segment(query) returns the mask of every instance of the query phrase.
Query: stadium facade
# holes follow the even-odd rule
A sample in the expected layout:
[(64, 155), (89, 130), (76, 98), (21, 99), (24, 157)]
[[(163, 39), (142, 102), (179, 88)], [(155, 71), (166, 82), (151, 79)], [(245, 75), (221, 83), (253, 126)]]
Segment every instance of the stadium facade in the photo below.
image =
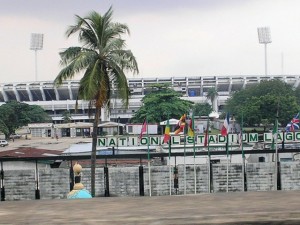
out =
[[(211, 87), (215, 87), (218, 92), (216, 103), (217, 109), (221, 111), (224, 106), (226, 101), (232, 92), (237, 91), (249, 86), (254, 85), (263, 80), (279, 79), (297, 88), (300, 80), (300, 75), (260, 76), (243, 75), (233, 76), (228, 76), (199, 76), (177, 77), (167, 77), (145, 78), (140, 77), (132, 78), (128, 78), (128, 82), (132, 95), (130, 99), (128, 108), (124, 108), (120, 99), (112, 99), (108, 110), (103, 109), (101, 119), (103, 121), (118, 121), (122, 123), (127, 123), (135, 112), (141, 107), (141, 98), (150, 91), (150, 86), (157, 83), (169, 83), (172, 88), (176, 91), (182, 93), (184, 99), (192, 101), (196, 103), (202, 103), (207, 102), (206, 94)], [(75, 112), (75, 104), (78, 93), (79, 81), (73, 80), (71, 81), (64, 81), (62, 85), (58, 87), (54, 86), (53, 81), (18, 82), (10, 83), (0, 83), (0, 105), (11, 100), (15, 100), (32, 105), (40, 105), (52, 117), (53, 123), (62, 123), (62, 115), (67, 109), (72, 115), (73, 122), (89, 122), (92, 118), (88, 114), (88, 102), (84, 101), (78, 101), (78, 108)], [(115, 93), (114, 85), (112, 85), (112, 97)]]

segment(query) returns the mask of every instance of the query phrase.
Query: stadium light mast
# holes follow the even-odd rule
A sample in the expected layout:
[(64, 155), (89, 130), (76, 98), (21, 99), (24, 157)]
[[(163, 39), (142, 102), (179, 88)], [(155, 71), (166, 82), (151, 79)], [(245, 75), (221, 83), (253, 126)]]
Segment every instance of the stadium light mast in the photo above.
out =
[(267, 70), (267, 44), (271, 43), (272, 42), (271, 37), (270, 28), (268, 27), (258, 27), (257, 29), (258, 33), (258, 37), (259, 41), (260, 44), (264, 44), (265, 48), (265, 73), (266, 77), (268, 75)]
[(35, 81), (39, 80), (38, 79), (37, 66), (37, 52), (38, 50), (42, 50), (43, 46), (43, 36), (45, 35), (37, 33), (32, 33), (31, 36), (30, 46), (30, 50), (34, 50), (35, 52)]

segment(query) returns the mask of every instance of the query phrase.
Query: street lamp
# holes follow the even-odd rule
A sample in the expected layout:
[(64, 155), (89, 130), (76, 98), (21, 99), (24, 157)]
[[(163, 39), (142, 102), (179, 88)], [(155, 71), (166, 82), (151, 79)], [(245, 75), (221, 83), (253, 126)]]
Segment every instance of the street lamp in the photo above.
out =
[(265, 45), (265, 74), (267, 77), (267, 44), (272, 42), (271, 37), (270, 28), (268, 27), (259, 27), (258, 29), (257, 27), (258, 35), (259, 43)]
[(30, 50), (34, 50), (35, 52), (35, 80), (37, 81), (38, 76), (37, 75), (37, 50), (42, 50), (43, 46), (43, 34), (36, 33), (32, 33), (31, 36), (30, 46)]

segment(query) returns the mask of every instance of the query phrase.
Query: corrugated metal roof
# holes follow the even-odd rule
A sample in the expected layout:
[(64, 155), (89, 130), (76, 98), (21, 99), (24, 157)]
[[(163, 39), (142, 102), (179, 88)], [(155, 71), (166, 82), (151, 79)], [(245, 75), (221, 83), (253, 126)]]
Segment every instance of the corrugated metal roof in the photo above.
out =
[(62, 154), (62, 151), (52, 150), (40, 149), (27, 147), (23, 147), (13, 150), (1, 151), (0, 153), (0, 157), (15, 157), (19, 158), (26, 157), (36, 157), (49, 156), (49, 155), (53, 156), (57, 156)]

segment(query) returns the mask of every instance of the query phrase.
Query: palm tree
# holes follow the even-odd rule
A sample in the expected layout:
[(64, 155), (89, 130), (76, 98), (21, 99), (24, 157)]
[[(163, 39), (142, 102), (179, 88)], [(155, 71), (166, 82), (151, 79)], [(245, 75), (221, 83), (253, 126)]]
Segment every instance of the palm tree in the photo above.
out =
[(64, 123), (70, 123), (72, 119), (72, 115), (71, 115), (70, 111), (67, 110), (62, 113), (62, 118)]
[(208, 90), (206, 97), (208, 99), (211, 101), (213, 110), (214, 111), (218, 112), (218, 109), (216, 105), (215, 104), (216, 97), (218, 96), (218, 93), (215, 87), (212, 87), (209, 89)]
[[(61, 58), (61, 64), (64, 68), (58, 74), (54, 81), (57, 86), (62, 84), (63, 80), (72, 79), (76, 74), (81, 73), (83, 74), (80, 80), (77, 99), (85, 100), (89, 101), (89, 112), (94, 109), (94, 116), (92, 140), (91, 167), (91, 194), (95, 197), (95, 178), (96, 158), (97, 130), (101, 113), (101, 108), (109, 107), (111, 96), (112, 86), (117, 92), (116, 97), (121, 99), (127, 108), (130, 92), (125, 74), (126, 70), (134, 73), (138, 73), (138, 66), (135, 58), (131, 51), (126, 49), (125, 41), (120, 36), (124, 34), (130, 34), (128, 26), (117, 22), (112, 22), (112, 17), (113, 11), (111, 6), (108, 11), (102, 16), (93, 10), (87, 17), (81, 17), (76, 14), (76, 24), (68, 28), (66, 32), (67, 37), (77, 33), (82, 47), (70, 47), (59, 53)], [(78, 102), (76, 100), (76, 107)]]

